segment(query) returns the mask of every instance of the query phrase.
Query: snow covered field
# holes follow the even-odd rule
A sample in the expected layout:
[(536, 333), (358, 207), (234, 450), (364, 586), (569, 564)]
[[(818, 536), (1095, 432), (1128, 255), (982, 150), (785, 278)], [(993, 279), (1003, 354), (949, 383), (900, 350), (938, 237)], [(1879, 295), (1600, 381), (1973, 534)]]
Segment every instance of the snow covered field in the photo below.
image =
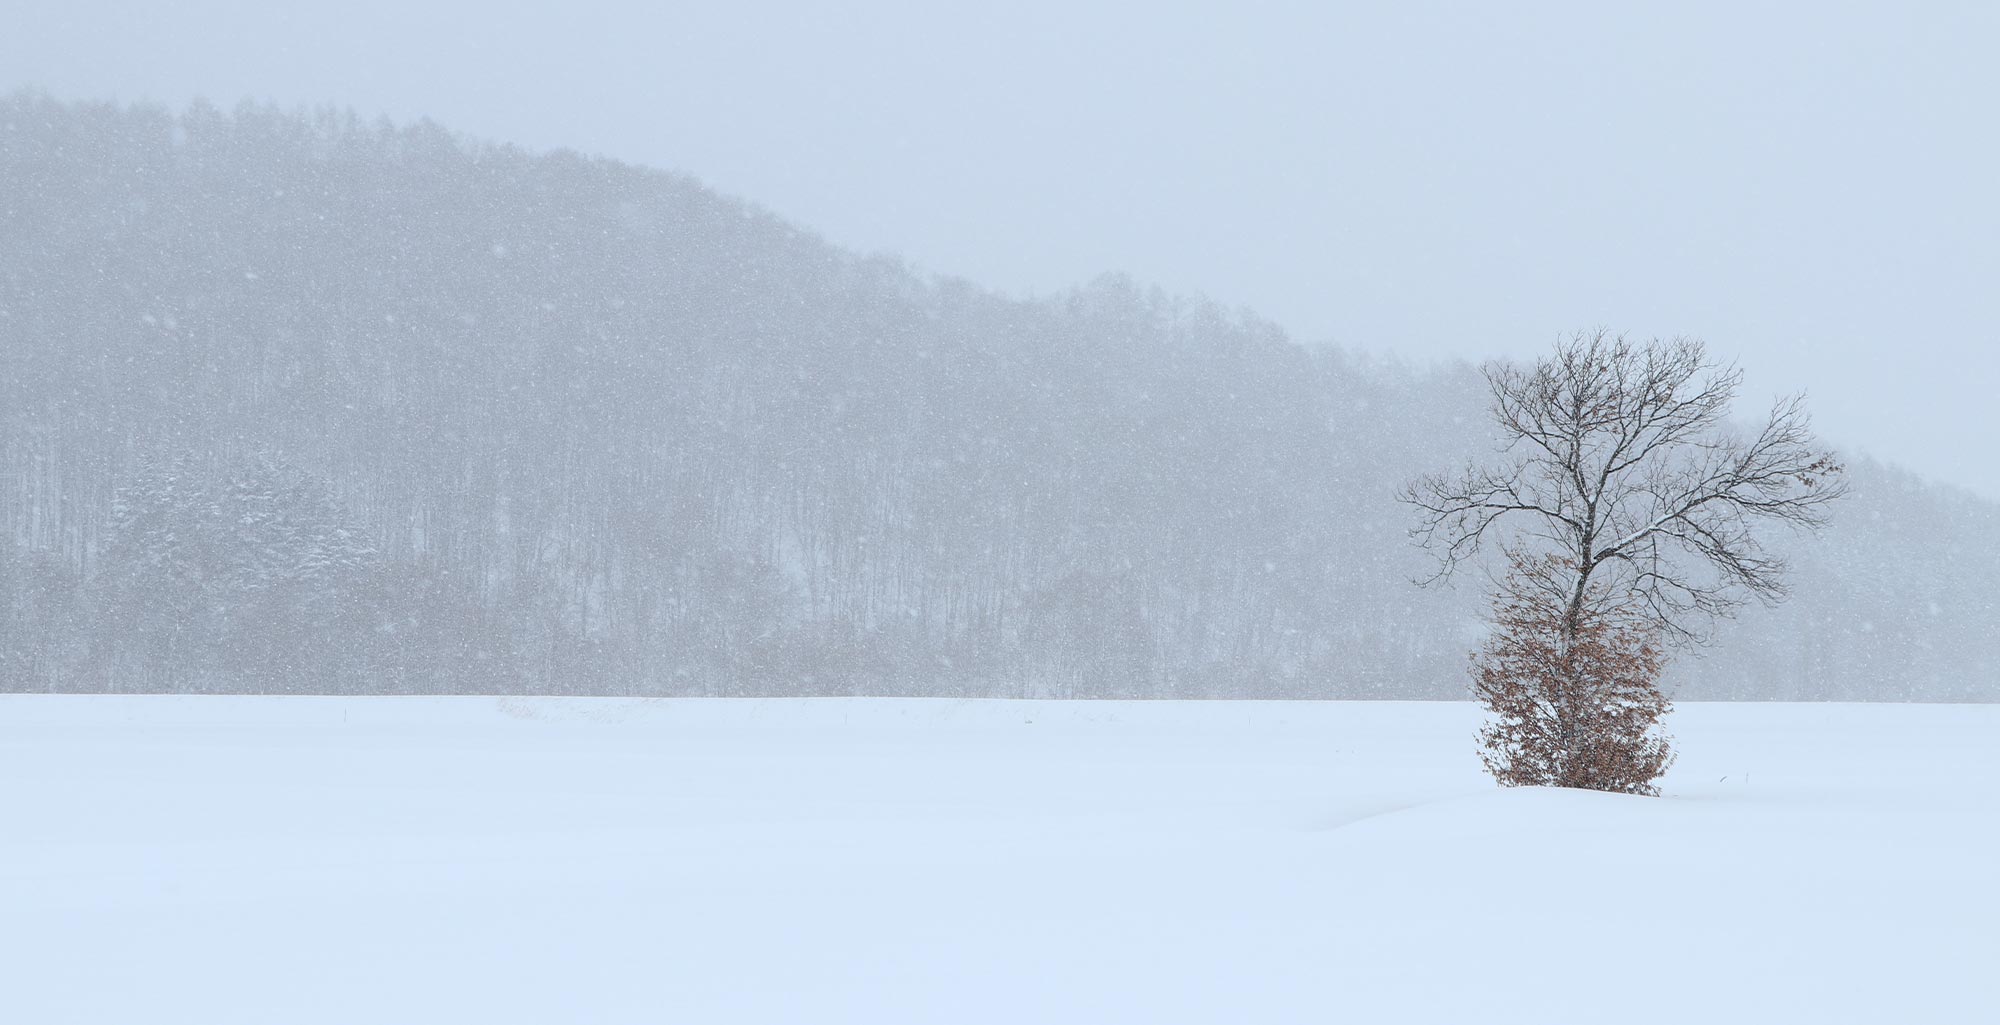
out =
[(0, 1020), (24, 1023), (447, 1023), (1642, 1022), (1972, 1022), (2000, 1018), (2000, 706), (1689, 705), (1669, 720), (1684, 752), (1660, 799), (1492, 788), (1471, 754), (1472, 707), (1392, 703), (1045, 703), (849, 700), (719, 702), (521, 699), (98, 698), (0, 697)]

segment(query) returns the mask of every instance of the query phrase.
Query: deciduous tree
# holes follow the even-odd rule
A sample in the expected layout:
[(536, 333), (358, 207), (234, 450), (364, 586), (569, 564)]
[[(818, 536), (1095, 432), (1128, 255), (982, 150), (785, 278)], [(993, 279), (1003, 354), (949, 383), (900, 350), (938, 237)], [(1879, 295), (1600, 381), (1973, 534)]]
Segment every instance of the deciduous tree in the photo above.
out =
[[(1812, 436), (1801, 396), (1778, 399), (1759, 428), (1744, 433), (1727, 420), (1743, 374), (1709, 358), (1701, 342), (1688, 339), (1637, 343), (1600, 331), (1572, 336), (1530, 367), (1494, 363), (1485, 370), (1504, 460), (1417, 479), (1402, 494), (1421, 516), (1413, 537), (1440, 557), (1437, 582), (1496, 544), (1510, 568), (1497, 582), (1492, 638), (1475, 661), (1475, 689), (1498, 721), (1486, 735), (1488, 766), (1503, 784), (1538, 783), (1645, 792), (1670, 759), (1664, 740), (1646, 732), (1667, 707), (1655, 684), (1662, 642), (1698, 642), (1748, 597), (1774, 602), (1784, 596), (1784, 561), (1764, 547), (1758, 531), (1770, 523), (1813, 529), (1845, 490), (1841, 466)], [(1623, 723), (1616, 746), (1596, 744), (1605, 723)], [(1618, 753), (1624, 764), (1576, 771)]]

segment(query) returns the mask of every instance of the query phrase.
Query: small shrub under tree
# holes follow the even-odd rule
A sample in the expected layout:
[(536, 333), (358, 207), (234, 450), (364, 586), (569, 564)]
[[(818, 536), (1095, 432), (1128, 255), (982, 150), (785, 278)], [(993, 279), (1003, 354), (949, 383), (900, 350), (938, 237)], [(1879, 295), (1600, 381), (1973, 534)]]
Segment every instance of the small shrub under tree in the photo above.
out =
[(1531, 566), (1518, 559), (1493, 600), (1492, 634), (1472, 659), (1473, 692), (1492, 717), (1479, 733), (1479, 757), (1501, 786), (1560, 786), (1653, 796), (1659, 792), (1654, 784), (1674, 760), (1669, 738), (1658, 727), (1672, 706), (1657, 684), (1664, 660), (1659, 628), (1610, 604), (1602, 592), (1580, 607), (1573, 622), (1566, 623), (1565, 609), (1551, 598), (1544, 584), (1565, 571), (1556, 561)]

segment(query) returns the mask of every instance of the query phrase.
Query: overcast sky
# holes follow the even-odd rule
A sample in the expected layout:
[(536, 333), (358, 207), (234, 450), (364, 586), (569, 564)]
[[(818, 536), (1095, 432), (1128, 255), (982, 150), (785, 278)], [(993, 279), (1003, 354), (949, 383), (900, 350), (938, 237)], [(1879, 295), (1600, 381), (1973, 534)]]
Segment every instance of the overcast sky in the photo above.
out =
[(60, 98), (332, 104), (403, 119), (427, 115), (465, 133), (538, 147), (564, 146), (688, 172), (859, 250), (898, 252), (919, 267), (1020, 293), (1055, 291), (1109, 270), (1260, 311), (1301, 338), (1423, 359), (1534, 355), (1562, 333), (1599, 324), (1641, 335), (1695, 334), (1747, 367), (1754, 401), (1804, 388), (1829, 440), (2000, 497), (2000, 4), (1660, 4), (1649, 14), (1622, 5), (1014, 3), (701, 4), (151, 2), (0, 0), (0, 88), (38, 87)]

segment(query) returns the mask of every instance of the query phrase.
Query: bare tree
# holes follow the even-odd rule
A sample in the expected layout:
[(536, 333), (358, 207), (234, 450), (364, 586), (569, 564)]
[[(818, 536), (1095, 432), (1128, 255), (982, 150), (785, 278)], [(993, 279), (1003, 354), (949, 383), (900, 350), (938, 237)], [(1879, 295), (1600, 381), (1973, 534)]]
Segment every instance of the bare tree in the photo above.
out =
[(1441, 580), (1495, 539), (1506, 549), (1557, 553), (1575, 568), (1564, 583), (1566, 617), (1573, 625), (1595, 583), (1622, 601), (1630, 597), (1671, 639), (1699, 640), (1716, 617), (1729, 615), (1749, 594), (1772, 602), (1784, 596), (1783, 560), (1766, 549), (1753, 528), (1762, 520), (1812, 528), (1824, 523), (1825, 507), (1846, 493), (1840, 465), (1813, 437), (1800, 395), (1778, 399), (1761, 429), (1747, 435), (1731, 430), (1725, 419), (1742, 381), (1740, 369), (1711, 362), (1699, 340), (1637, 343), (1599, 331), (1570, 337), (1531, 368), (1496, 363), (1485, 370), (1507, 463), (1418, 478), (1401, 497), (1422, 514), (1414, 539), (1439, 555)]
[[(1778, 399), (1761, 427), (1746, 434), (1726, 422), (1743, 377), (1739, 369), (1711, 361), (1699, 340), (1682, 339), (1636, 344), (1600, 331), (1572, 336), (1530, 368), (1495, 363), (1485, 369), (1505, 462), (1415, 479), (1401, 496), (1421, 514), (1413, 538), (1439, 555), (1439, 570), (1430, 582), (1446, 579), (1493, 542), (1514, 569), (1497, 582), (1496, 610), (1528, 608), (1545, 612), (1557, 629), (1552, 666), (1580, 665), (1572, 655), (1588, 632), (1593, 645), (1624, 639), (1634, 645), (1655, 631), (1667, 641), (1696, 642), (1749, 596), (1772, 603), (1784, 596), (1784, 561), (1764, 547), (1755, 528), (1766, 522), (1811, 529), (1823, 523), (1827, 505), (1846, 493), (1841, 467), (1813, 438), (1800, 396)], [(1593, 690), (1588, 674), (1559, 668), (1520, 682), (1561, 708), (1635, 700)], [(1637, 649), (1610, 656), (1622, 664), (1657, 664)], [(1503, 633), (1529, 620), (1496, 612), (1495, 625)], [(1567, 723), (1576, 744), (1590, 732), (1584, 723)], [(1504, 720), (1515, 711), (1487, 702)], [(1498, 694), (1489, 678), (1475, 690)]]

